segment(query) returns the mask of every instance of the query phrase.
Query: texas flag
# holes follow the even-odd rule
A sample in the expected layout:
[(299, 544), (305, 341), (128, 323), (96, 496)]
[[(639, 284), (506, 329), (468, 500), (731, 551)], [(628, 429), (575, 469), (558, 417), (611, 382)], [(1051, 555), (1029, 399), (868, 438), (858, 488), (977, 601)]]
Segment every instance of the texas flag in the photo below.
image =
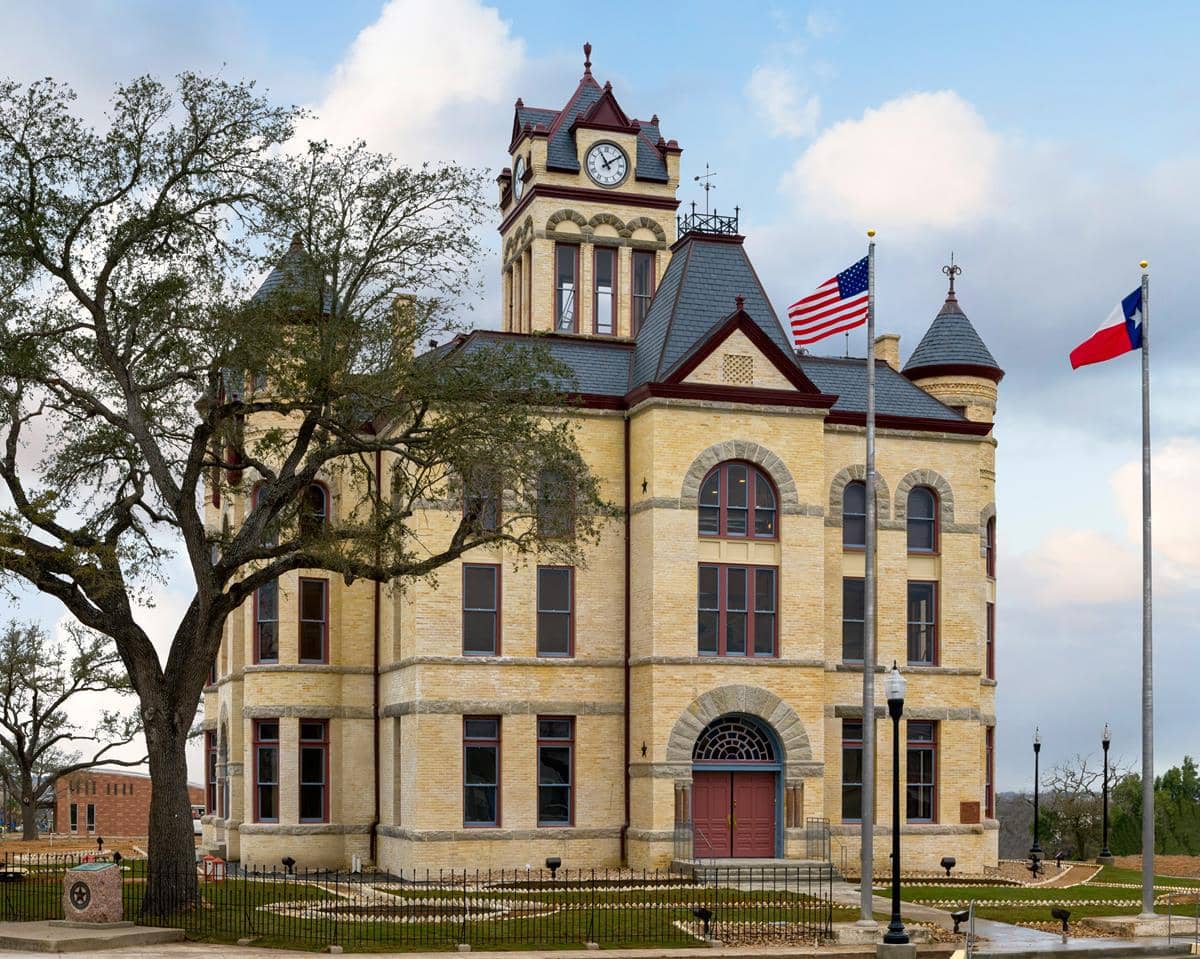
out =
[(1072, 369), (1105, 361), (1127, 352), (1141, 348), (1142, 344), (1142, 290), (1138, 288), (1121, 300), (1098, 330), (1069, 354)]

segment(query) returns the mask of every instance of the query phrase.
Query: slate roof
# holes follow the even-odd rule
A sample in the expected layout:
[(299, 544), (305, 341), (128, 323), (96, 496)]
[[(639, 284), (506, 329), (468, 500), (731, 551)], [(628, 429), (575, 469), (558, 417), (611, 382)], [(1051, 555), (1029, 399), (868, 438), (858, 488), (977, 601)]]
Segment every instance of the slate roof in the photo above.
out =
[(537, 344), (546, 348), (552, 357), (572, 370), (575, 379), (555, 384), (555, 388), (564, 391), (619, 397), (628, 393), (633, 346), (627, 342), (583, 338), (551, 334), (533, 335), (515, 335), (492, 331), (476, 331), (463, 341), (463, 348), (468, 354), (483, 349), (506, 348), (527, 348)]
[(288, 249), (262, 283), (252, 298), (259, 301), (288, 282), (299, 282), (302, 277), (307, 258), (299, 234), (295, 234)]
[(968, 365), (981, 367), (1001, 373), (1000, 367), (959, 305), (955, 295), (952, 291), (928, 330), (904, 366), (905, 373), (926, 367), (941, 365)]
[[(838, 411), (866, 413), (866, 358), (844, 358), (802, 356), (797, 359), (801, 369), (823, 393), (836, 394), (838, 398), (832, 409)], [(879, 414), (962, 421), (964, 417), (925, 392), (881, 360), (876, 360), (876, 410)]]
[(740, 242), (729, 242), (728, 238), (689, 234), (678, 244), (638, 336), (631, 387), (664, 379), (718, 326), (736, 310), (736, 297), (744, 296), (744, 310), (764, 332), (787, 354), (791, 356), (791, 346)]

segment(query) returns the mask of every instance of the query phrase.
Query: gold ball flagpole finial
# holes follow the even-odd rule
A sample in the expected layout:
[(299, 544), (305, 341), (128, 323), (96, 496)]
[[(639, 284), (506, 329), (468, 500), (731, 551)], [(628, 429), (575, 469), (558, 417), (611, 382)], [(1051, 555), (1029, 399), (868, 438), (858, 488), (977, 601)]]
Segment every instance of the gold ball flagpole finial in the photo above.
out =
[(868, 229), (867, 232), (867, 237), (872, 238), (876, 235), (876, 231), (873, 229)]
[(1139, 264), (1142, 269), (1146, 269), (1148, 266), (1148, 261), (1144, 260), (1141, 260)]

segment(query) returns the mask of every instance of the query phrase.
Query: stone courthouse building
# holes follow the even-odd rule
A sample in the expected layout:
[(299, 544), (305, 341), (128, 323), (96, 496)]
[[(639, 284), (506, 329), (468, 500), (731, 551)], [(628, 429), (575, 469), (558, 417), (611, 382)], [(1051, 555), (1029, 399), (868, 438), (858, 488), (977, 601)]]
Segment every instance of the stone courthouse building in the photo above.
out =
[[(575, 374), (580, 448), (617, 513), (579, 568), (516, 562), (501, 549), (477, 552), (437, 578), (392, 590), (315, 572), (287, 575), (231, 620), (205, 701), (209, 811), (204, 846), (244, 862), (348, 863), (355, 855), (384, 867), (515, 867), (558, 855), (566, 865), (663, 866), (674, 858), (805, 857), (805, 822), (828, 820), (835, 858), (858, 856), (862, 791), (865, 360), (797, 355), (755, 272), (733, 218), (677, 214), (681, 148), (651, 119), (632, 119), (586, 64), (582, 79), (561, 109), (516, 104), (507, 167), (498, 179), (503, 281), (502, 331), (475, 330), (441, 349), (469, 351), (537, 335)], [(905, 862), (930, 869), (946, 854), (970, 871), (996, 862), (998, 829), (993, 803), (995, 534), (993, 415), (1002, 372), (963, 312), (953, 289), (903, 367), (897, 335), (878, 339), (878, 659), (901, 664), (909, 689), (902, 731)], [(883, 861), (890, 842), (891, 724), (879, 721), (877, 856)], [(424, 538), (453, 529), (463, 504), (446, 501), (416, 517)], [(313, 509), (337, 523), (339, 494), (334, 486), (313, 488)], [(228, 496), (209, 521), (239, 521), (240, 498)], [(796, 272), (802, 287), (835, 264), (810, 263)]]

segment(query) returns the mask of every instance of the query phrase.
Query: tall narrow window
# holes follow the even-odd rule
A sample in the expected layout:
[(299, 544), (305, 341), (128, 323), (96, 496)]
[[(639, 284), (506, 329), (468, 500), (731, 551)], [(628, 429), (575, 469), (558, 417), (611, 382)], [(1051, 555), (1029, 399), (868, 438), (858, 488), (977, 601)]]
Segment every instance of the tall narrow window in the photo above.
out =
[(985, 676), (989, 679), (996, 679), (995, 662), (995, 605), (991, 603), (986, 603), (986, 636), (985, 659)]
[(500, 736), (500, 717), (465, 716), (463, 730), (463, 818), (465, 826), (499, 826)]
[(640, 330), (648, 313), (655, 289), (655, 253), (650, 251), (633, 251), (632, 258), (631, 335), (636, 336)]
[(907, 640), (909, 664), (935, 665), (937, 661), (937, 583), (910, 581), (908, 585)]
[(92, 833), (96, 832), (96, 809), (95, 804), (89, 803), (86, 807), (86, 824), (87, 832)]
[(699, 568), (697, 639), (699, 655), (768, 657), (776, 655), (777, 621), (777, 570), (773, 567), (757, 567), (702, 564)]
[(907, 533), (908, 551), (913, 552), (936, 552), (938, 547), (937, 498), (931, 489), (924, 487), (915, 487), (909, 493), (907, 503)]
[(273, 580), (257, 588), (255, 595), (255, 660), (259, 663), (274, 663), (278, 661), (278, 580)]
[(617, 258), (615, 248), (596, 246), (594, 253), (594, 276), (593, 329), (596, 334), (611, 335), (615, 332), (616, 301), (615, 292)]
[(568, 657), (573, 655), (573, 570), (569, 567), (552, 567), (544, 566), (537, 569), (537, 655), (552, 657)]
[(328, 791), (329, 745), (329, 728), (327, 720), (302, 720), (299, 724), (299, 816), (300, 822), (324, 822), (329, 820)]
[(205, 736), (205, 782), (206, 812), (211, 815), (217, 813), (217, 763), (218, 755), (217, 750), (216, 735), (215, 731), (206, 731)]
[(864, 580), (860, 578), (843, 578), (842, 652), (842, 657), (844, 662), (861, 662), (864, 656), (865, 612)]
[(861, 821), (862, 815), (863, 747), (863, 726), (862, 721), (842, 720), (842, 821), (847, 822)]
[(842, 529), (843, 548), (865, 548), (866, 516), (866, 495), (865, 484), (861, 481), (854, 481), (847, 484), (843, 491)]
[(734, 461), (715, 466), (701, 484), (698, 499), (698, 534), (704, 536), (721, 536), (733, 538), (751, 537), (761, 539), (774, 539), (777, 535), (777, 502), (772, 483), (762, 471), (745, 463)]
[(499, 655), (499, 587), (500, 569), (499, 565), (463, 564), (463, 655)]
[(78, 804), (71, 802), (69, 812), (69, 826), (70, 832), (74, 833), (78, 831)]
[(548, 469), (540, 472), (538, 481), (537, 521), (539, 534), (545, 537), (556, 538), (568, 538), (574, 534), (574, 492), (570, 479), (566, 473), (559, 470)]
[(990, 726), (985, 728), (985, 788), (984, 805), (986, 818), (995, 818), (994, 771), (995, 749), (995, 726)]
[(906, 768), (907, 790), (907, 819), (911, 822), (935, 822), (937, 813), (936, 794), (937, 743), (935, 722), (910, 720), (907, 724), (907, 763)]
[(556, 296), (555, 329), (560, 332), (577, 332), (577, 280), (579, 247), (572, 245), (558, 244), (555, 249), (555, 284)]
[(995, 517), (990, 517), (987, 522), (985, 528), (985, 564), (986, 574), (990, 577), (995, 578), (996, 572), (996, 522)]
[(255, 820), (263, 822), (278, 822), (279, 816), (279, 720), (259, 720), (254, 722), (254, 772)]
[(300, 616), (299, 625), (299, 661), (322, 663), (328, 661), (327, 643), (328, 631), (328, 581), (324, 579), (314, 579), (300, 578), (299, 583)]
[(538, 826), (569, 826), (573, 820), (573, 775), (574, 717), (539, 718), (537, 729)]
[(305, 491), (299, 519), (301, 536), (306, 538), (318, 535), (327, 521), (329, 512), (328, 493), (325, 487), (317, 482), (309, 485)]
[(474, 471), (464, 484), (464, 516), (472, 529), (489, 532), (498, 529), (500, 516), (500, 493), (499, 484), (494, 477), (483, 471)]

